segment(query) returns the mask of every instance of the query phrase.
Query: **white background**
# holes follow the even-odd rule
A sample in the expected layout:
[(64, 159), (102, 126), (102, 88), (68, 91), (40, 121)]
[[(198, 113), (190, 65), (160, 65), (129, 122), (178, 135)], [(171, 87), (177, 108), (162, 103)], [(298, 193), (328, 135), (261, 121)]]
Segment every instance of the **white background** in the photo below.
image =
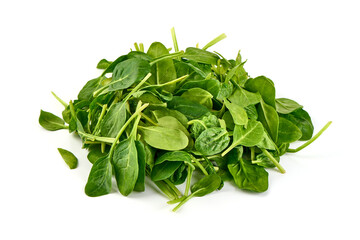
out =
[[(360, 16), (357, 1), (175, 1), (38, 1), (13, 0), (0, 2), (0, 73), (1, 125), (0, 206), (0, 239), (185, 239), (342, 239), (359, 239), (359, 201), (360, 168), (359, 145), (359, 67), (360, 43), (359, 30)], [(173, 206), (166, 205), (167, 199), (149, 185), (144, 193), (134, 193), (127, 197), (115, 192), (109, 195), (97, 198), (87, 197), (83, 191), (91, 165), (78, 139), (66, 131), (48, 132), (38, 125), (40, 109), (61, 115), (62, 107), (49, 93), (53, 91), (66, 101), (76, 98), (78, 92), (87, 81), (99, 75), (96, 65), (101, 58), (112, 60), (128, 52), (135, 42), (143, 42), (146, 48), (154, 41), (160, 41), (172, 48), (170, 29), (175, 26), (180, 48), (205, 44), (223, 32), (229, 37), (208, 50), (221, 52), (226, 58), (234, 58), (240, 48), (244, 59), (248, 59), (245, 68), (251, 76), (265, 75), (275, 82), (278, 97), (288, 97), (301, 103), (310, 114), (317, 131), (331, 119), (334, 123), (318, 140), (301, 152), (284, 156), (281, 162), (288, 173), (281, 174), (275, 170), (269, 170), (269, 189), (266, 193), (254, 194), (241, 191), (228, 182), (222, 190), (201, 198), (192, 199), (177, 213), (170, 212)], [(79, 168), (70, 171), (57, 152), (57, 147), (69, 149), (80, 159)]]

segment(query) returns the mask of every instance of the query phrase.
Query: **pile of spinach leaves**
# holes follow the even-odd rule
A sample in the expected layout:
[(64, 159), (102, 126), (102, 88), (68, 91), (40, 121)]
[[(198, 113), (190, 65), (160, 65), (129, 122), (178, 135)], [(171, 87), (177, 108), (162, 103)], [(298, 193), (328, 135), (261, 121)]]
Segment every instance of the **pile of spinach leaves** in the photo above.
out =
[[(286, 172), (280, 164), (280, 157), (289, 152), (296, 152), (307, 146), (320, 136), (331, 123), (330, 121), (317, 135), (313, 136), (314, 127), (309, 115), (302, 106), (293, 100), (285, 98), (276, 98), (274, 82), (265, 76), (251, 77), (245, 70), (243, 61), (239, 51), (235, 59), (226, 59), (219, 53), (206, 50), (227, 36), (223, 34), (201, 48), (197, 47), (188, 47), (183, 52), (179, 50), (174, 30), (172, 29), (174, 52), (159, 42), (153, 42), (146, 52), (143, 45), (135, 43), (135, 49), (113, 61), (102, 59), (96, 67), (103, 70), (100, 76), (87, 82), (80, 91), (76, 100), (66, 103), (53, 93), (55, 97), (64, 107), (61, 118), (51, 113), (41, 110), (39, 121), (40, 125), (50, 131), (65, 129), (81, 138), (84, 148), (88, 149), (88, 160), (93, 164), (85, 187), (85, 193), (92, 197), (108, 194), (112, 191), (112, 179), (115, 178), (118, 190), (122, 195), (127, 196), (133, 191), (145, 191), (145, 179), (151, 180), (169, 199), (169, 203), (178, 203), (174, 211), (193, 197), (201, 197), (222, 188), (225, 181), (232, 181), (241, 189), (256, 192), (265, 192), (268, 188), (268, 175), (267, 168), (276, 168), (282, 173)], [(59, 152), (71, 169), (76, 168), (78, 160), (72, 153), (59, 147)], [(296, 149), (289, 148), (290, 144), (299, 140), (307, 142)], [(177, 186), (183, 184), (185, 189), (182, 193)]]

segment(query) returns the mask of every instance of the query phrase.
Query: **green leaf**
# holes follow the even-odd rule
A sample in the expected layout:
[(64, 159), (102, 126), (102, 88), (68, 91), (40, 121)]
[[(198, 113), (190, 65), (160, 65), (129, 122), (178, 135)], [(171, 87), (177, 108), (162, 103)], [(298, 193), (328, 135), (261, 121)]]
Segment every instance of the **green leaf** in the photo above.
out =
[(123, 55), (119, 57), (108, 66), (103, 72), (100, 77), (104, 77), (106, 73), (112, 73), (114, 69), (117, 65), (119, 63), (128, 59), (127, 55)]
[(110, 137), (116, 137), (117, 134), (126, 121), (126, 105), (124, 101), (122, 101), (112, 105), (109, 110), (106, 114), (102, 122), (101, 121), (100, 130), (101, 136)]
[(65, 122), (60, 118), (52, 113), (41, 110), (39, 119), (39, 123), (41, 126), (47, 130), (52, 131), (54, 131), (62, 129), (66, 129), (69, 127), (65, 126)]
[(190, 47), (185, 50), (185, 54), (182, 56), (185, 58), (189, 60), (190, 60), (201, 63), (208, 64), (216, 65), (219, 58), (219, 56), (213, 53), (198, 48)]
[(290, 143), (294, 142), (298, 140), (302, 137), (302, 133), (300, 129), (294, 124), (290, 121), (284, 118), (280, 117), (279, 120), (279, 126), (278, 139), (278, 143)]
[(185, 115), (178, 111), (169, 109), (164, 107), (160, 107), (153, 111), (152, 112), (154, 116), (157, 120), (165, 116), (171, 116), (177, 119), (183, 126), (187, 128), (188, 124), (187, 125), (188, 120)]
[(112, 80), (109, 84), (108, 90), (110, 91), (114, 91), (128, 88), (134, 84), (144, 79), (147, 74), (150, 73), (150, 66), (149, 62), (146, 61), (138, 58), (133, 58), (121, 62), (115, 66), (112, 78)]
[(161, 127), (163, 127), (173, 129), (177, 129), (183, 132), (188, 138), (189, 144), (187, 147), (193, 147), (193, 139), (192, 139), (190, 134), (187, 130), (175, 117), (169, 116), (165, 116), (158, 119), (157, 118), (158, 123), (157, 125)]
[(112, 163), (114, 168), (115, 176), (118, 188), (121, 194), (125, 196), (129, 195), (133, 190), (137, 181), (139, 168), (138, 161), (137, 149), (133, 138), (129, 138), (122, 141), (116, 145), (112, 159)]
[(235, 124), (238, 125), (246, 125), (248, 122), (248, 117), (246, 112), (244, 108), (234, 103), (231, 103), (225, 99), (224, 102), (226, 107), (229, 111), (232, 117)]
[(276, 111), (279, 113), (284, 114), (288, 114), (294, 111), (303, 107), (304, 106), (300, 105), (296, 102), (290, 99), (284, 98), (279, 98), (275, 100), (276, 106)]
[(168, 108), (179, 111), (183, 114), (190, 120), (194, 119), (198, 119), (205, 115), (205, 114), (209, 112), (209, 110), (204, 106), (200, 104), (178, 96), (174, 96), (172, 100), (167, 103)]
[[(161, 84), (166, 83), (177, 78), (176, 71), (174, 64), (172, 59), (164, 59), (164, 60), (157, 62), (152, 66), (151, 71), (152, 75), (150, 79), (149, 78), (149, 83), (154, 84)], [(169, 54), (169, 52), (165, 46), (161, 43), (159, 42), (156, 42), (152, 43), (148, 50), (147, 54), (153, 58), (158, 58), (165, 55)], [(163, 89), (167, 90), (167, 91), (171, 92), (175, 89), (176, 85), (175, 84), (171, 84), (171, 85), (164, 86)]]
[(89, 81), (85, 84), (78, 94), (78, 99), (81, 100), (91, 101), (93, 99), (93, 95), (94, 91), (98, 88), (100, 84), (101, 78), (99, 77), (100, 78), (96, 78)]
[(314, 127), (311, 118), (307, 112), (305, 110), (301, 109), (297, 109), (289, 114), (280, 114), (281, 117), (285, 118), (293, 123), (300, 129), (302, 133), (302, 137), (298, 140), (302, 140), (302, 141), (311, 139), (312, 136), (314, 131)]
[(203, 131), (196, 140), (195, 142), (195, 146), (196, 150), (200, 152), (202, 154), (207, 156), (212, 155), (219, 153), (225, 149), (229, 144), (230, 140), (228, 133), (225, 129), (217, 127), (212, 127), (214, 128), (209, 128)]
[(239, 148), (234, 148), (226, 157), (232, 159), (237, 159), (237, 162), (235, 163), (228, 164), (228, 168), (230, 172), (234, 179), (236, 185), (241, 189), (257, 192), (265, 192), (268, 188), (268, 174), (264, 168), (260, 166), (253, 164), (248, 160), (243, 159), (239, 152)]
[(162, 180), (167, 179), (172, 175), (173, 175), (176, 170), (181, 166), (182, 162), (180, 161), (166, 161), (161, 164), (155, 165), (152, 170), (151, 175), (151, 179), (154, 181), (158, 181)]
[(260, 103), (257, 108), (259, 121), (263, 124), (264, 127), (270, 135), (274, 142), (277, 142), (278, 135), (279, 121), (279, 117), (275, 109), (271, 106), (267, 104), (262, 100), (261, 99)]
[(108, 151), (102, 152), (101, 149), (100, 145), (97, 144), (89, 147), (89, 152), (87, 156), (88, 160), (93, 164), (94, 163), (99, 159), (102, 157), (106, 156), (108, 153)]
[(248, 79), (245, 84), (245, 89), (249, 91), (254, 93), (258, 92), (262, 97), (265, 103), (275, 108), (275, 90), (274, 83), (269, 79), (264, 76), (259, 76), (259, 77)]
[(146, 164), (146, 152), (144, 144), (140, 141), (135, 141), (136, 151), (137, 149), (138, 163), (139, 168), (138, 173), (138, 175), (135, 186), (134, 187), (134, 191), (141, 192), (145, 191), (145, 182)]
[(78, 160), (74, 155), (74, 154), (67, 150), (60, 148), (58, 148), (58, 150), (66, 164), (71, 168), (69, 169), (74, 169), (76, 168), (78, 164)]
[(193, 88), (184, 92), (181, 96), (182, 97), (189, 100), (200, 104), (206, 107), (211, 110), (213, 106), (212, 99), (213, 98), (212, 94), (207, 91), (200, 88)]
[(222, 182), (220, 177), (216, 174), (211, 174), (204, 177), (197, 182), (193, 185), (191, 187), (191, 192), (197, 197), (201, 197), (206, 195), (218, 189), (221, 183)]
[(230, 82), (227, 83), (223, 82), (225, 83), (220, 83), (220, 86), (219, 91), (216, 97), (219, 100), (223, 100), (229, 97), (233, 94), (233, 89), (234, 91), (233, 84)]
[(105, 59), (101, 59), (97, 65), (97, 68), (100, 69), (105, 69), (109, 67), (112, 62), (109, 61)]
[(93, 165), (90, 172), (87, 183), (85, 187), (85, 192), (88, 196), (93, 197), (99, 196), (107, 194), (111, 192), (112, 180), (112, 167), (110, 159), (108, 155), (105, 156), (97, 160)]
[(260, 100), (261, 96), (257, 93), (254, 93), (246, 90), (240, 87), (235, 90), (232, 95), (228, 98), (231, 102), (236, 104), (244, 108), (250, 105), (254, 105), (260, 102)]
[(146, 143), (155, 148), (171, 151), (180, 150), (186, 148), (188, 144), (189, 143), (188, 138), (181, 130), (177, 129), (171, 129), (158, 126), (140, 127), (139, 125), (139, 129), (143, 134), (144, 139)]
[(177, 95), (178, 95), (186, 91), (187, 90), (194, 88), (200, 88), (205, 90), (212, 94), (212, 96), (218, 96), (220, 89), (220, 83), (217, 79), (211, 78), (210, 79), (194, 80), (188, 81), (182, 85), (180, 89), (177, 93)]

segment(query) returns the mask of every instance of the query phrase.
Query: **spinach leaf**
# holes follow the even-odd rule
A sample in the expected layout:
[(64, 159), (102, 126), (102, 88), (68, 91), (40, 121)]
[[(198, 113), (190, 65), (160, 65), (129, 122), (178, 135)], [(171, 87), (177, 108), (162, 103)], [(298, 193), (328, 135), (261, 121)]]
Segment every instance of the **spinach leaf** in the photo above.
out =
[(279, 121), (279, 117), (275, 109), (271, 106), (267, 104), (261, 99), (260, 103), (257, 107), (258, 115), (258, 120), (262, 123), (264, 127), (270, 135), (274, 142), (277, 142), (278, 135)]
[(227, 158), (237, 159), (237, 162), (235, 163), (228, 164), (229, 171), (233, 177), (236, 185), (241, 189), (257, 192), (265, 192), (268, 188), (268, 174), (264, 168), (260, 166), (253, 164), (249, 161), (242, 158), (242, 154), (239, 154), (240, 152), (239, 148), (235, 148), (228, 154)]
[(112, 159), (112, 163), (114, 167), (115, 176), (118, 188), (121, 194), (125, 196), (129, 195), (133, 190), (137, 181), (139, 172), (138, 157), (137, 150), (135, 142), (133, 138), (129, 138), (122, 141), (115, 146), (114, 154)]
[(126, 120), (126, 103), (122, 101), (112, 105), (109, 110), (106, 114), (100, 125), (100, 130), (101, 136), (111, 137), (115, 137), (121, 128), (124, 124)]
[(288, 114), (294, 111), (303, 107), (304, 106), (300, 105), (296, 102), (290, 99), (284, 98), (279, 98), (275, 100), (276, 107), (276, 111), (279, 113), (284, 114)]
[(231, 103), (225, 99), (224, 102), (224, 103), (226, 107), (229, 111), (232, 117), (235, 124), (238, 125), (246, 125), (248, 122), (248, 117), (246, 112), (245, 109), (238, 105), (234, 103)]
[(178, 92), (176, 93), (177, 95), (181, 94), (187, 90), (194, 88), (200, 88), (205, 90), (212, 94), (212, 96), (218, 96), (220, 89), (220, 83), (217, 79), (211, 78), (209, 79), (193, 80), (185, 82), (180, 88)]
[(74, 154), (67, 150), (60, 148), (58, 148), (58, 150), (66, 164), (68, 165), (70, 169), (74, 169), (76, 168), (78, 164), (78, 160), (74, 155)]
[(60, 118), (52, 113), (41, 110), (39, 119), (39, 123), (41, 126), (47, 130), (52, 131), (54, 131), (62, 129), (66, 129), (69, 127), (65, 126), (65, 122)]
[(183, 57), (189, 60), (192, 60), (196, 62), (207, 64), (213, 64), (213, 65), (217, 64), (218, 59), (220, 59), (219, 56), (213, 53), (197, 48), (192, 47), (188, 47), (185, 51), (185, 55), (184, 53)]
[(225, 149), (228, 145), (230, 141), (230, 139), (226, 130), (226, 129), (215, 127), (211, 128), (209, 128), (203, 131), (195, 141), (195, 146), (196, 150), (200, 152), (202, 154), (207, 156), (209, 155), (213, 155), (219, 153)]
[(284, 118), (280, 117), (279, 119), (279, 123), (278, 142), (281, 143), (290, 143), (294, 142), (298, 140), (302, 137), (302, 133), (300, 129), (294, 124), (290, 121)]
[(155, 148), (171, 151), (174, 151), (183, 149), (187, 147), (189, 143), (188, 137), (181, 130), (177, 129), (171, 129), (158, 126), (140, 127), (139, 125), (139, 130), (142, 132), (145, 142), (151, 146)]
[(204, 115), (210, 111), (204, 106), (200, 104), (178, 96), (174, 96), (172, 100), (167, 103), (167, 107), (171, 109), (176, 110), (180, 112), (186, 116), (188, 120), (197, 119), (201, 118)]
[(100, 69), (105, 69), (109, 67), (112, 62), (109, 61), (105, 59), (101, 59), (97, 65), (97, 68)]
[(107, 194), (111, 192), (112, 180), (112, 167), (110, 159), (108, 155), (105, 156), (97, 160), (93, 165), (90, 172), (87, 183), (85, 187), (85, 192), (88, 196), (93, 197), (99, 196)]
[(261, 96), (265, 103), (275, 108), (275, 89), (274, 84), (270, 79), (265, 77), (266, 76), (258, 76), (260, 77), (252, 78), (248, 79), (245, 84), (245, 89), (249, 91), (254, 93), (258, 92)]
[(78, 95), (78, 99), (81, 100), (91, 101), (93, 98), (93, 94), (94, 92), (99, 86), (102, 78), (100, 77), (93, 79), (87, 82), (80, 91)]
[(184, 92), (181, 96), (182, 97), (189, 100), (200, 104), (208, 108), (208, 109), (212, 109), (213, 105), (212, 100), (212, 94), (207, 91), (200, 88), (193, 88)]
[(112, 80), (109, 84), (108, 90), (110, 91), (114, 91), (128, 88), (134, 84), (142, 80), (149, 72), (150, 74), (150, 66), (149, 62), (146, 61), (138, 58), (132, 58), (127, 60), (123, 61), (116, 65), (116, 66), (113, 73)]
[(302, 140), (302, 141), (311, 139), (312, 136), (314, 131), (314, 127), (311, 118), (307, 112), (302, 109), (298, 109), (288, 114), (280, 114), (280, 116), (290, 121), (296, 125), (301, 131), (302, 133), (302, 137), (298, 140)]

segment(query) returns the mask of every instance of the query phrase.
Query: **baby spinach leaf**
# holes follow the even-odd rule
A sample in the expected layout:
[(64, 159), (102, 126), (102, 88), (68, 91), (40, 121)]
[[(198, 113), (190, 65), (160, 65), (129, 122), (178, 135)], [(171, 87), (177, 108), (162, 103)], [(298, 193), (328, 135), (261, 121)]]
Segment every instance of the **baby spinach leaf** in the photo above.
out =
[(205, 90), (212, 94), (212, 96), (218, 96), (220, 88), (220, 83), (217, 79), (211, 78), (210, 79), (192, 80), (187, 82), (183, 84), (177, 93), (177, 95), (181, 94), (187, 90), (194, 88), (200, 88)]
[[(252, 160), (252, 164), (254, 164), (267, 168), (274, 168), (275, 166), (274, 164), (269, 158), (266, 154), (262, 153), (261, 153), (257, 155), (256, 154), (256, 158), (253, 162)], [(270, 154), (272, 154), (274, 158), (275, 159), (279, 162), (280, 161), (280, 157), (275, 155), (274, 153), (270, 152)]]
[(184, 92), (181, 96), (182, 97), (189, 100), (200, 104), (208, 108), (208, 109), (212, 109), (213, 105), (212, 100), (212, 94), (207, 91), (200, 88), (193, 88)]
[(294, 111), (303, 107), (304, 106), (300, 105), (296, 102), (290, 99), (284, 98), (279, 98), (275, 100), (276, 107), (276, 111), (279, 113), (284, 114), (288, 114)]
[(216, 190), (220, 186), (221, 182), (221, 178), (216, 174), (211, 174), (204, 177), (197, 182), (193, 185), (191, 187), (191, 192), (197, 197), (201, 197), (206, 195)]
[(137, 181), (138, 177), (139, 170), (137, 149), (135, 142), (133, 138), (129, 138), (122, 141), (116, 145), (112, 159), (112, 163), (114, 167), (115, 176), (118, 188), (121, 194), (125, 196), (129, 195), (133, 190)]
[(85, 187), (85, 192), (88, 196), (93, 197), (99, 196), (107, 194), (111, 192), (112, 180), (112, 167), (110, 159), (108, 155), (105, 156), (97, 160), (93, 165), (90, 172), (87, 183)]
[(225, 122), (226, 123), (226, 127), (231, 130), (233, 130), (235, 126), (233, 119), (229, 111), (227, 111), (223, 114), (222, 118)]
[(39, 120), (39, 124), (44, 128), (47, 130), (52, 131), (54, 131), (62, 129), (66, 129), (69, 127), (65, 126), (65, 122), (59, 117), (49, 112), (48, 112), (41, 110)]
[(254, 105), (260, 102), (260, 98), (261, 98), (260, 94), (251, 92), (239, 87), (233, 93), (228, 99), (233, 103), (234, 103), (244, 108), (250, 105)]
[(117, 65), (119, 63), (128, 59), (127, 55), (123, 55), (119, 57), (108, 66), (103, 72), (100, 77), (104, 77), (106, 73), (112, 73), (114, 69)]
[(97, 68), (100, 69), (105, 69), (109, 67), (112, 62), (109, 61), (105, 59), (101, 59), (97, 65)]
[(243, 108), (245, 109), (245, 110), (249, 119), (257, 120), (258, 118), (258, 113), (255, 105), (249, 105)]
[(234, 179), (236, 185), (241, 189), (257, 192), (265, 192), (268, 188), (268, 174), (264, 168), (260, 166), (253, 164), (248, 160), (244, 160), (239, 153), (239, 149), (235, 148), (228, 154), (227, 158), (237, 159), (237, 163), (232, 163), (227, 166), (229, 170)]
[(165, 116), (171, 116), (177, 119), (183, 126), (187, 128), (188, 124), (187, 125), (188, 120), (185, 115), (180, 112), (176, 110), (169, 109), (164, 107), (160, 107), (153, 111), (152, 112), (155, 117), (157, 120)]
[(185, 53), (183, 56), (184, 58), (197, 62), (207, 64), (213, 64), (213, 65), (217, 64), (218, 59), (220, 59), (219, 56), (213, 53), (197, 48), (192, 47), (188, 47), (185, 51)]
[(177, 129), (171, 129), (158, 126), (142, 127), (139, 126), (139, 130), (142, 132), (145, 142), (151, 146), (155, 148), (171, 151), (180, 150), (186, 148), (188, 144), (189, 143), (188, 138), (181, 130)]
[(229, 144), (230, 140), (228, 133), (225, 129), (217, 127), (212, 127), (214, 128), (209, 128), (203, 131), (195, 141), (195, 146), (196, 150), (200, 152), (202, 154), (207, 156), (212, 155), (219, 153), (225, 149)]
[(94, 92), (99, 86), (102, 78), (100, 77), (93, 79), (87, 82), (83, 87), (78, 94), (78, 99), (81, 100), (91, 101), (93, 98), (93, 94)]
[[(154, 64), (154, 65), (151, 69), (152, 75), (150, 79), (149, 80), (150, 83), (155, 84), (162, 84), (170, 81), (177, 78), (176, 71), (174, 64), (172, 59), (165, 59)], [(152, 43), (148, 50), (147, 54), (153, 58), (156, 58), (169, 54), (169, 52), (165, 46), (161, 43), (159, 42), (155, 42), (153, 43)], [(175, 89), (176, 85), (168, 85), (164, 87), (164, 89), (170, 92), (171, 92)]]
[(258, 113), (258, 120), (262, 123), (264, 127), (270, 135), (274, 142), (277, 142), (278, 135), (279, 121), (279, 117), (275, 109), (271, 106), (267, 104), (261, 99), (260, 103), (257, 107)]
[(109, 151), (102, 152), (101, 149), (100, 145), (94, 145), (89, 148), (89, 152), (87, 156), (88, 159), (92, 164), (102, 157), (106, 156), (108, 152)]
[(166, 161), (177, 161), (191, 163), (192, 155), (184, 151), (173, 151), (171, 152), (167, 152), (162, 155), (155, 161), (155, 165), (158, 165)]
[(189, 144), (187, 147), (190, 148), (188, 147), (192, 148), (193, 146), (193, 139), (192, 139), (190, 134), (187, 130), (175, 117), (169, 116), (165, 116), (158, 119), (158, 126), (173, 129), (177, 129), (183, 132), (188, 138)]
[(66, 164), (68, 165), (70, 169), (74, 169), (76, 168), (78, 164), (78, 160), (74, 155), (74, 154), (67, 150), (60, 148), (58, 148), (58, 150)]
[(111, 137), (115, 137), (121, 128), (124, 124), (126, 120), (126, 110), (125, 106), (126, 106), (125, 102), (122, 101), (112, 105), (109, 110), (106, 114), (102, 122), (101, 121), (100, 130), (101, 136)]
[(180, 112), (186, 116), (188, 120), (196, 119), (200, 118), (204, 115), (210, 111), (204, 106), (200, 104), (178, 96), (174, 96), (172, 100), (167, 103), (167, 107), (171, 109), (176, 110)]
[(224, 102), (226, 107), (229, 111), (232, 117), (235, 124), (238, 125), (246, 125), (248, 122), (248, 117), (246, 111), (240, 106), (234, 103), (231, 103), (225, 99)]
[(150, 66), (149, 62), (146, 61), (138, 58), (133, 58), (123, 61), (116, 65), (112, 76), (112, 80), (109, 84), (108, 90), (110, 91), (114, 91), (129, 88), (129, 87), (145, 78), (145, 77), (150, 71)]
[(266, 76), (258, 76), (260, 77), (252, 78), (248, 79), (245, 84), (245, 89), (249, 91), (254, 93), (258, 92), (261, 96), (265, 103), (275, 108), (275, 89), (274, 84), (270, 79), (265, 77)]
[(298, 109), (288, 114), (280, 114), (281, 117), (285, 118), (293, 123), (300, 129), (302, 133), (302, 137), (298, 140), (302, 140), (302, 141), (311, 139), (312, 136), (314, 131), (314, 127), (312, 123), (311, 118), (307, 112), (302, 109)]
[(167, 179), (172, 175), (173, 175), (175, 171), (179, 168), (182, 163), (181, 161), (166, 161), (161, 164), (155, 165), (152, 170), (151, 175), (151, 179), (154, 181), (158, 181), (162, 180)]
[(294, 142), (298, 140), (302, 137), (302, 133), (300, 129), (294, 124), (290, 121), (284, 118), (280, 117), (279, 119), (279, 123), (278, 142), (281, 143), (290, 143)]
[(225, 83), (220, 83), (220, 86), (219, 91), (216, 98), (219, 100), (223, 100), (231, 96), (233, 92), (233, 84), (230, 82), (227, 83), (223, 82)]

